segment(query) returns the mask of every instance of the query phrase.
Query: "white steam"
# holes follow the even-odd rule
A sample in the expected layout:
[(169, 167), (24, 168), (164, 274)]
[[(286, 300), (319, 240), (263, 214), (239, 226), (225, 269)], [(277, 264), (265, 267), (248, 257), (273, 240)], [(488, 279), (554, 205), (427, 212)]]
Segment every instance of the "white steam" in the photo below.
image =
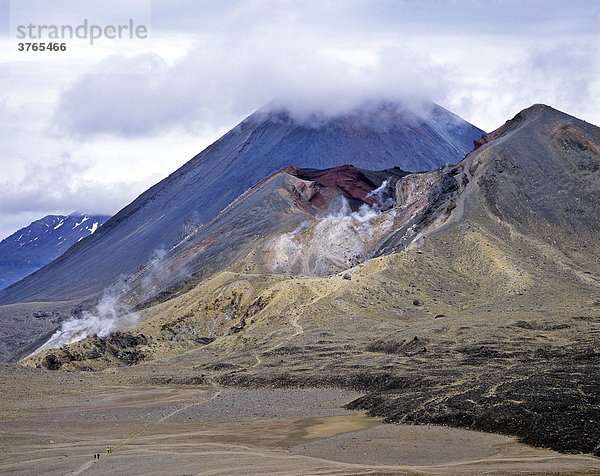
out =
[(373, 205), (363, 204), (357, 212), (352, 212), (349, 204), (345, 197), (341, 197), (334, 210), (330, 211), (327, 215), (315, 218), (314, 222), (305, 222), (294, 231), (280, 235), (271, 242), (269, 248), (271, 257), (270, 264), (273, 271), (294, 275), (321, 275), (346, 269), (368, 259), (370, 252), (393, 226), (396, 211), (388, 209), (395, 203), (387, 179), (382, 185), (366, 197), (376, 199)]
[(141, 281), (141, 290), (142, 292), (140, 298), (144, 300), (149, 298), (155, 295), (159, 292), (170, 277), (172, 273), (170, 268), (162, 260), (167, 251), (161, 246), (154, 251), (150, 262), (144, 269)]
[(135, 323), (139, 319), (139, 314), (131, 311), (129, 307), (124, 304), (121, 298), (124, 289), (118, 290), (115, 288), (110, 288), (102, 297), (96, 306), (92, 311), (84, 311), (80, 317), (72, 318), (64, 322), (61, 326), (51, 337), (47, 342), (30, 354), (27, 358), (40, 352), (47, 349), (56, 348), (80, 341), (89, 336), (94, 335), (101, 337), (105, 337), (111, 334), (118, 329), (130, 324)]
[(64, 322), (58, 330), (52, 335), (50, 339), (26, 358), (36, 354), (43, 350), (59, 347), (77, 342), (93, 335), (105, 337), (126, 326), (134, 324), (139, 318), (139, 314), (133, 311), (131, 305), (127, 302), (136, 301), (143, 301), (157, 294), (162, 288), (171, 275), (170, 270), (162, 264), (162, 259), (166, 252), (162, 246), (154, 251), (150, 262), (144, 269), (139, 285), (134, 293), (128, 284), (122, 284), (116, 285), (106, 290), (98, 303), (93, 310), (83, 312), (81, 316), (72, 318)]

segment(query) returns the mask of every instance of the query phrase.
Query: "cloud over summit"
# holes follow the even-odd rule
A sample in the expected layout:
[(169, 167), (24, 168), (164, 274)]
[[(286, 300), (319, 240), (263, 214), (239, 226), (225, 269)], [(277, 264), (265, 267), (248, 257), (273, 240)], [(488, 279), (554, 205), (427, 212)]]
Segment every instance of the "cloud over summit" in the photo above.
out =
[(277, 43), (277, 32), (270, 32), (271, 38), (260, 36), (241, 39), (240, 43), (224, 39), (207, 45), (200, 42), (186, 56), (171, 64), (157, 54), (142, 54), (131, 57), (111, 56), (98, 63), (92, 71), (73, 82), (60, 96), (55, 117), (62, 131), (79, 138), (105, 134), (127, 137), (154, 134), (173, 128), (181, 128), (191, 131), (204, 127), (213, 127), (232, 122), (274, 100), (302, 116), (312, 113), (334, 114), (346, 111), (367, 100), (406, 100), (417, 97), (438, 100), (448, 91), (445, 82), (453, 75), (445, 66), (434, 63), (426, 54), (401, 46), (386, 46), (369, 50), (320, 43), (316, 39), (299, 33), (293, 43), (283, 44)]

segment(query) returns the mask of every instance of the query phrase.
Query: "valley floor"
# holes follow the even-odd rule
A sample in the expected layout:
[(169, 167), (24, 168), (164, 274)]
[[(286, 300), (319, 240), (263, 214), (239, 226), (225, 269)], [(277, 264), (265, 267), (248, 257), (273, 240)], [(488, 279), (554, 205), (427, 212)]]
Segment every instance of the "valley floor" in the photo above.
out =
[[(132, 377), (125, 370), (113, 369), (103, 372), (53, 372), (4, 364), (0, 368), (2, 387), (0, 406), (0, 473), (23, 474), (483, 474), (600, 474), (600, 458), (581, 455), (565, 455), (549, 450), (527, 446), (510, 437), (430, 425), (419, 426), (386, 424), (363, 413), (345, 410), (344, 405), (360, 396), (357, 392), (335, 389), (240, 389), (216, 386), (156, 386), (145, 384), (125, 387), (124, 382)], [(94, 453), (100, 453), (100, 460), (94, 458)]]

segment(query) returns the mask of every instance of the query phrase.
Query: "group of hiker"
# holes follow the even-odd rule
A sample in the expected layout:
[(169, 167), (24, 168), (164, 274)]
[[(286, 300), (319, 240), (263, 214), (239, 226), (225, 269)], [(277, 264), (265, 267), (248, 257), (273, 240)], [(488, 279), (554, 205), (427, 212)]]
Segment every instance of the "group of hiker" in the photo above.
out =
[[(95, 453), (94, 455), (94, 459), (97, 460), (99, 460), (101, 455), (100, 453)], [(107, 447), (106, 449), (107, 453), (112, 453), (113, 449), (112, 447)]]

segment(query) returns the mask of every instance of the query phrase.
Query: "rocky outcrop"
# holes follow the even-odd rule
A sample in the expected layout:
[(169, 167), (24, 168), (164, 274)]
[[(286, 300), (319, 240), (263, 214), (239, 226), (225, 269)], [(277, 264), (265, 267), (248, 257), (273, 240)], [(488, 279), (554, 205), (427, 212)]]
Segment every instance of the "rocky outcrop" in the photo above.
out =
[(148, 344), (148, 339), (142, 334), (134, 334), (130, 332), (117, 331), (111, 335), (104, 337), (93, 336), (77, 346), (64, 346), (59, 349), (54, 349), (44, 352), (33, 360), (37, 365), (49, 370), (57, 370), (65, 366), (72, 370), (98, 370), (113, 365), (134, 365), (144, 358), (144, 354), (140, 350), (141, 346)]
[(435, 182), (443, 175), (442, 169), (438, 169), (434, 171), (417, 174), (409, 174), (398, 181), (395, 188), (396, 198), (396, 207), (402, 210), (418, 201), (422, 200), (432, 187)]

